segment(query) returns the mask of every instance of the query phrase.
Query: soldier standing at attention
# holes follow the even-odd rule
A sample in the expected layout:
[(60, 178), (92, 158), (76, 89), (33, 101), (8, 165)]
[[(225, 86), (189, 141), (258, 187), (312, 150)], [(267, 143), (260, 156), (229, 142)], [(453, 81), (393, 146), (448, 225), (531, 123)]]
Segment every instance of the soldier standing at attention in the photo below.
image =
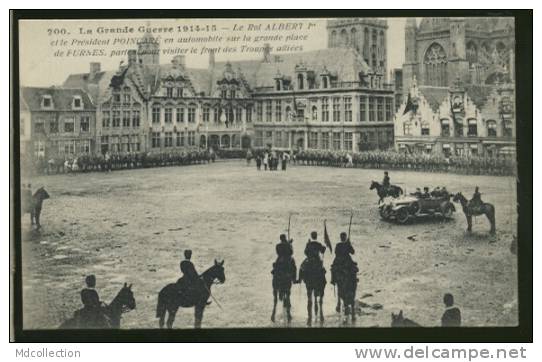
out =
[(445, 311), (442, 316), (441, 321), (441, 327), (461, 327), (461, 313), (459, 308), (454, 305), (454, 299), (452, 294), (446, 293), (444, 296), (443, 301), (446, 307)]

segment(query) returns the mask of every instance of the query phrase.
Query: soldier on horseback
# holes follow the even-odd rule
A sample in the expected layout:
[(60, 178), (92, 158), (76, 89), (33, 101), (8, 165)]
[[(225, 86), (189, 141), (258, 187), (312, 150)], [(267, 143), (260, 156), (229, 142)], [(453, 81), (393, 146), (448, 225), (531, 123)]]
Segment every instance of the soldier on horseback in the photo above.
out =
[(294, 258), (292, 257), (293, 253), (293, 246), (292, 248), (293, 239), (287, 240), (286, 234), (280, 234), (280, 242), (276, 246), (276, 250), (277, 258), (273, 265), (273, 269), (271, 273), (274, 275), (280, 270), (287, 271), (291, 276), (292, 282), (296, 283), (297, 269), (296, 264)]
[(81, 290), (81, 300), (83, 304), (83, 308), (74, 313), (74, 317), (78, 322), (80, 326), (85, 326), (89, 328), (105, 328), (109, 323), (101, 308), (102, 306), (97, 292), (95, 288), (96, 284), (96, 279), (94, 275), (88, 275), (85, 279), (86, 287)]
[(310, 237), (311, 237), (308, 241), (305, 248), (304, 253), (306, 255), (306, 259), (303, 262), (300, 268), (299, 281), (304, 280), (304, 275), (307, 270), (311, 265), (309, 264), (314, 263), (313, 267), (316, 267), (325, 273), (322, 260), (319, 254), (323, 254), (326, 250), (326, 247), (317, 241), (317, 231), (312, 231)]
[(481, 199), (481, 194), (479, 191), (479, 187), (477, 186), (476, 185), (475, 190), (473, 196), (469, 203), (469, 208), (473, 210), (474, 211), (478, 211), (483, 203)]
[(384, 172), (384, 177), (382, 183), (382, 185), (385, 191), (387, 192), (390, 188), (391, 184), (390, 182), (390, 178), (387, 171)]
[(341, 232), (340, 237), (341, 241), (335, 246), (335, 258), (332, 264), (331, 269), (331, 284), (335, 285), (337, 282), (337, 274), (342, 271), (347, 273), (347, 276), (351, 274), (356, 275), (359, 270), (357, 266), (357, 263), (353, 261), (351, 255), (355, 254), (355, 251), (349, 239), (346, 232)]

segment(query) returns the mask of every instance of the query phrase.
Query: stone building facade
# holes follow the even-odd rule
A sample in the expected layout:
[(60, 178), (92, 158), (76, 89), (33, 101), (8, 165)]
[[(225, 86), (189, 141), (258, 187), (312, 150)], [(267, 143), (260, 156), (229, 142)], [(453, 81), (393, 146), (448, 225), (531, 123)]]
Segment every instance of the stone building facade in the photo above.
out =
[(515, 91), (514, 86), (509, 83), (495, 86), (487, 98), (482, 101), (478, 98), (470, 95), (467, 89), (459, 79), (438, 98), (434, 93), (429, 96), (422, 92), (417, 85), (415, 77), (411, 83), (407, 98), (401, 105), (395, 117), (395, 146), (397, 150), (407, 152), (430, 153), (439, 153), (447, 157), (453, 155), (459, 156), (474, 155), (482, 155), (493, 156), (515, 154), (516, 150), (515, 117), (514, 103)]
[(22, 153), (47, 158), (65, 154), (90, 153), (95, 151), (96, 117), (96, 108), (88, 94), (83, 89), (57, 88), (21, 87), (20, 130)]
[(483, 18), (444, 18), (428, 17), (421, 20), (418, 27), (415, 18), (408, 18), (405, 27), (405, 59), (403, 67), (405, 89), (409, 89), (411, 80), (415, 76), (420, 88), (425, 86), (438, 87), (451, 87), (457, 76), (464, 84), (485, 85), (491, 85), (497, 83), (506, 83), (514, 81), (514, 50), (515, 46), (514, 19), (501, 17)]

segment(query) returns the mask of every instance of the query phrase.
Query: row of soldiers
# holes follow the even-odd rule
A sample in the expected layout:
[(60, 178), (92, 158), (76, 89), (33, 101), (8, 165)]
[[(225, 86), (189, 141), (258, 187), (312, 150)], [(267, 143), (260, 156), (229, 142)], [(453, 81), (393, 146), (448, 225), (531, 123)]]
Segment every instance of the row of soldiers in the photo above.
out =
[(391, 150), (385, 151), (378, 150), (358, 152), (315, 150), (303, 150), (296, 153), (295, 160), (302, 165), (308, 165), (338, 167), (349, 167), (379, 169), (404, 169), (428, 172), (451, 172), (465, 174), (510, 175), (514, 175), (517, 167), (515, 159), (507, 156), (479, 156), (475, 155), (453, 156), (446, 157), (441, 154), (404, 153)]
[(30, 163), (22, 166), (35, 171), (38, 174), (54, 174), (74, 172), (107, 171), (126, 169), (172, 166), (178, 166), (196, 164), (214, 162), (216, 158), (216, 154), (212, 150), (204, 150), (161, 152), (128, 152), (110, 153), (110, 152), (94, 154), (85, 153), (67, 156), (39, 157), (35, 159), (23, 161), (24, 162)]

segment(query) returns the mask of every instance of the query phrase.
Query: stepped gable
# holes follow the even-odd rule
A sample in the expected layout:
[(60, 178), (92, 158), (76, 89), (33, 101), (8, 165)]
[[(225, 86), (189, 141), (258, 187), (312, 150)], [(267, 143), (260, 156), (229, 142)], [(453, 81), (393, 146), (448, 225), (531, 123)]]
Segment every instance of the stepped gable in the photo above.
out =
[(424, 97), (434, 112), (437, 112), (440, 106), (445, 100), (449, 95), (449, 89), (450, 88), (446, 87), (421, 86), (419, 88), (420, 92), (424, 95)]

